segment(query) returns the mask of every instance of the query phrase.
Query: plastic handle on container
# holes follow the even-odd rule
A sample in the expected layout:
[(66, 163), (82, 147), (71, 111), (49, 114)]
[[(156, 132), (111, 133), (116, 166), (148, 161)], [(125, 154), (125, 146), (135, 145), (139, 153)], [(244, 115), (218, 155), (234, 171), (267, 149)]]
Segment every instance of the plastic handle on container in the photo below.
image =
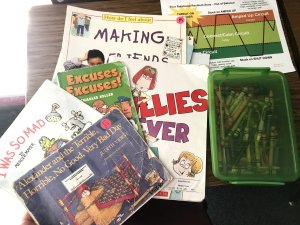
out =
[(265, 75), (269, 74), (270, 70), (270, 68), (268, 67), (226, 67), (228, 68), (224, 68), (223, 70), (228, 77), (228, 75), (241, 74), (243, 73), (248, 74), (258, 74)]
[(274, 181), (275, 182), (269, 181), (230, 181), (229, 183), (233, 184), (244, 185), (269, 185), (267, 186), (272, 185), (283, 185), (286, 183), (282, 182), (278, 182)]

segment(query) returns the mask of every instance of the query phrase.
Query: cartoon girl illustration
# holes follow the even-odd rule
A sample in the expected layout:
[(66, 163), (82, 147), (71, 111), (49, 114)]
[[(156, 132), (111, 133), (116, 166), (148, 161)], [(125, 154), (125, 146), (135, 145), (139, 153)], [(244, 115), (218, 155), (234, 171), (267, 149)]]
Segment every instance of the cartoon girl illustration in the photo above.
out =
[(145, 66), (140, 70), (133, 76), (132, 80), (135, 85), (135, 87), (132, 91), (133, 97), (137, 97), (138, 99), (138, 104), (140, 104), (142, 102), (146, 102), (150, 100), (152, 98), (145, 93), (149, 90), (153, 90), (154, 89), (156, 85), (157, 73), (157, 69), (150, 66)]
[(182, 151), (177, 160), (173, 160), (173, 169), (177, 174), (181, 176), (183, 175), (189, 177), (194, 177), (194, 176), (202, 171), (203, 165), (202, 160), (198, 157), (196, 156), (192, 153), (186, 151)]

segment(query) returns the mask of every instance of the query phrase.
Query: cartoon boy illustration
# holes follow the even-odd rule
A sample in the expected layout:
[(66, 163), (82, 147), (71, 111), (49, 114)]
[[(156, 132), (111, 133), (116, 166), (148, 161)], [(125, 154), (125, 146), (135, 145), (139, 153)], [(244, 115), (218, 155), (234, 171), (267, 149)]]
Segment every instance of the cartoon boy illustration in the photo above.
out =
[(138, 129), (137, 123), (135, 119), (135, 118), (132, 117), (133, 115), (131, 106), (130, 101), (131, 99), (127, 97), (123, 96), (119, 96), (118, 98), (118, 102), (115, 103), (120, 103), (121, 109), (122, 112), (125, 116), (131, 123), (135, 128), (136, 129)]
[(64, 64), (65, 71), (71, 70), (72, 69), (85, 67), (87, 66), (82, 63), (87, 60), (88, 66), (93, 66), (97, 65), (102, 64), (105, 62), (105, 58), (103, 53), (99, 50), (95, 49), (91, 49), (93, 50), (90, 50), (86, 53), (85, 53), (84, 57), (80, 58), (79, 57), (75, 57), (70, 60), (67, 60)]
[(45, 151), (44, 156), (45, 158), (49, 156), (51, 154), (56, 151), (68, 142), (68, 140), (66, 139), (59, 139), (55, 140), (54, 138), (51, 139), (45, 136), (43, 136), (39, 139), (39, 143), (42, 148), (43, 151)]
[(135, 87), (132, 91), (133, 97), (137, 97), (138, 99), (138, 104), (140, 104), (142, 102), (146, 102), (150, 100), (152, 98), (145, 93), (149, 90), (153, 90), (154, 89), (156, 85), (157, 73), (157, 69), (150, 66), (145, 66), (140, 70), (133, 76), (132, 80), (135, 85)]
[(173, 160), (173, 169), (178, 175), (183, 176), (183, 175), (187, 177), (194, 177), (194, 176), (202, 171), (203, 164), (201, 159), (192, 153), (186, 151), (182, 151), (177, 160)]
[(117, 104), (113, 104), (109, 106), (107, 110), (107, 112), (109, 112), (115, 109), (117, 109), (121, 111), (122, 111), (121, 107)]
[(108, 112), (108, 107), (104, 101), (102, 100), (97, 100), (93, 102), (92, 107), (96, 110), (98, 111), (104, 115)]
[(80, 201), (79, 205), (77, 207), (77, 214), (75, 217), (75, 221), (79, 224), (92, 224), (91, 222), (97, 225), (107, 225), (111, 223), (122, 208), (122, 202), (116, 203), (107, 207), (103, 208), (99, 208), (97, 205), (97, 201), (103, 194), (105, 190), (103, 186), (100, 186), (94, 189), (90, 189), (87, 184), (83, 184), (76, 189), (76, 195)]
[(130, 103), (130, 98), (125, 97), (123, 96), (119, 96), (118, 98), (118, 102), (115, 103), (120, 103), (121, 107), (122, 110), (121, 110), (123, 114), (124, 114), (127, 119), (131, 119), (132, 117), (132, 109)]

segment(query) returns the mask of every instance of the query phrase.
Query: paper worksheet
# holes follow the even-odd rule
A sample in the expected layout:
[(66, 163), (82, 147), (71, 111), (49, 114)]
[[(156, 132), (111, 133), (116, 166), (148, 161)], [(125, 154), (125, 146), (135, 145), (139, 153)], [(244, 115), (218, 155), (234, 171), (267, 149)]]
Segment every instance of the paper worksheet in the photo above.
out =
[(280, 18), (276, 1), (272, 0), (226, 0), (222, 1), (218, 0), (191, 0), (187, 1), (181, 0), (161, 0), (162, 15), (177, 15), (186, 16), (187, 20), (187, 35), (194, 36), (194, 52), (211, 53), (210, 66), (211, 70), (221, 69), (229, 66), (252, 67), (269, 67), (273, 70), (280, 71), (286, 73), (295, 71), (288, 49)]

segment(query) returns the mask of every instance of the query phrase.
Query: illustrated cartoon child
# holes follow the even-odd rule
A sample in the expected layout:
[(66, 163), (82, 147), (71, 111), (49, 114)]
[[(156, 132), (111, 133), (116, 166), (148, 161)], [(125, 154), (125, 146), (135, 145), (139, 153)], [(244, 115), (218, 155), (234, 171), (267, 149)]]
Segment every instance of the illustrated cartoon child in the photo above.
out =
[[(95, 189), (90, 189), (88, 185), (86, 184), (82, 184), (82, 185), (78, 187), (76, 191), (76, 195), (80, 201), (79, 205), (77, 207), (78, 214), (75, 216), (75, 220), (78, 224), (82, 224), (83, 221), (84, 223), (84, 217), (86, 222), (88, 217), (97, 225), (107, 225), (111, 223), (115, 218), (119, 212), (122, 206), (122, 202), (113, 204), (113, 205), (103, 208), (99, 208), (97, 205), (97, 200), (101, 197), (104, 192), (105, 191), (103, 186), (100, 186)], [(88, 222), (85, 223), (88, 224)]]
[(183, 175), (189, 177), (194, 177), (194, 176), (202, 171), (203, 165), (202, 160), (198, 157), (196, 156), (192, 153), (186, 151), (182, 151), (177, 160), (173, 160), (173, 169), (177, 174), (181, 176)]
[(121, 111), (122, 111), (122, 110), (120, 106), (116, 104), (113, 104), (109, 106), (107, 110), (107, 112), (111, 111), (112, 110), (117, 109)]
[(130, 103), (130, 98), (125, 97), (123, 96), (119, 96), (118, 98), (118, 102), (115, 103), (120, 103), (121, 105), (121, 110), (123, 114), (124, 114), (127, 119), (131, 119), (133, 114), (132, 113), (132, 109)]
[(132, 117), (133, 115), (131, 106), (130, 101), (131, 99), (124, 96), (119, 96), (118, 98), (118, 102), (115, 103), (120, 103), (121, 109), (122, 112), (125, 116), (131, 123), (135, 128), (136, 129), (138, 129), (138, 126), (136, 121), (135, 118)]
[(150, 100), (152, 98), (145, 93), (149, 90), (153, 90), (154, 89), (156, 85), (157, 75), (157, 69), (150, 66), (145, 66), (140, 70), (133, 76), (132, 80), (135, 85), (135, 87), (132, 91), (132, 93), (134, 97), (138, 97), (138, 104), (140, 104), (142, 102), (146, 102)]
[(64, 139), (59, 139), (55, 140), (54, 138), (51, 139), (45, 136), (43, 136), (39, 139), (39, 143), (42, 148), (43, 151), (45, 151), (44, 157), (46, 158), (47, 157), (51, 154), (56, 151), (68, 142), (68, 140)]
[(93, 102), (92, 107), (104, 115), (108, 112), (108, 107), (104, 101), (100, 100), (97, 100)]

